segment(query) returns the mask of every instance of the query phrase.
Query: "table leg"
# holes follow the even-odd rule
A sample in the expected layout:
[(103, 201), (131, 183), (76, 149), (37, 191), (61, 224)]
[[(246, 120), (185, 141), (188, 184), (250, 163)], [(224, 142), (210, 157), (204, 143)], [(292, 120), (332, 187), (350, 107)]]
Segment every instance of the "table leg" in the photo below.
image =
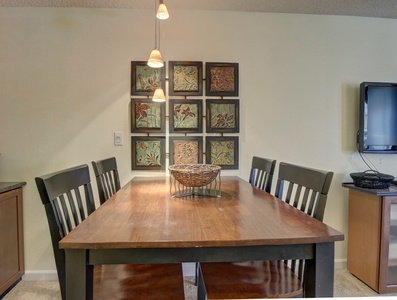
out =
[(325, 243), (315, 244), (314, 259), (306, 260), (305, 263), (304, 285), (305, 289), (305, 297), (309, 298), (320, 297), (333, 297), (334, 281), (334, 242), (330, 243)]
[(87, 250), (65, 250), (66, 262), (66, 300), (93, 300), (93, 266), (87, 264), (88, 259)]

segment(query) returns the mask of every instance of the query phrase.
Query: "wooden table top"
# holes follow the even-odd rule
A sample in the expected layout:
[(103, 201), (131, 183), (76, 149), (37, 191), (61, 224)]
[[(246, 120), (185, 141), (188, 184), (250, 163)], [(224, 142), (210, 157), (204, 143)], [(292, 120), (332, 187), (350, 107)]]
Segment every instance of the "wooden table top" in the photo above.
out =
[(199, 196), (180, 198), (173, 198), (170, 194), (170, 185), (168, 177), (155, 178), (149, 177), (135, 177), (111, 198), (101, 206), (63, 239), (60, 243), (60, 248), (69, 249), (103, 249), (148, 248), (205, 247), (301, 244), (342, 241), (344, 238), (343, 234), (321, 222), (305, 214), (267, 193), (252, 186), (246, 181), (238, 177), (222, 177), (221, 189), (222, 197), (216, 198)]

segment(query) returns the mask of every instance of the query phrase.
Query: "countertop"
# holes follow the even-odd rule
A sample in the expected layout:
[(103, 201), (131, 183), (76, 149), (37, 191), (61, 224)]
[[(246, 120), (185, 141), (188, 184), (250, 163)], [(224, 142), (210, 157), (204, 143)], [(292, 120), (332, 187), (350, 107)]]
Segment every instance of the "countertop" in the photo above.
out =
[(390, 187), (386, 189), (371, 189), (358, 187), (356, 186), (352, 183), (343, 183), (342, 186), (344, 187), (353, 189), (367, 193), (368, 193), (380, 196), (397, 196), (397, 186), (394, 182), (392, 183), (391, 183)]
[(2, 193), (15, 189), (19, 188), (27, 184), (25, 183), (27, 182), (0, 182), (0, 193)]

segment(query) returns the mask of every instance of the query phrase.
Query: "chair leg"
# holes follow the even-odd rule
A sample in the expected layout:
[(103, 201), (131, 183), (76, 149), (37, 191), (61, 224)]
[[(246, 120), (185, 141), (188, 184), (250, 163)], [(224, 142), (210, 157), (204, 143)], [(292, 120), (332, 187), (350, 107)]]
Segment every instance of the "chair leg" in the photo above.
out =
[(198, 263), (197, 264), (197, 277), (196, 275), (197, 283), (197, 300), (206, 300), (206, 290), (205, 285), (202, 274), (200, 270), (200, 267)]
[(199, 285), (198, 284), (199, 268), (199, 264), (197, 261), (195, 264), (195, 286)]

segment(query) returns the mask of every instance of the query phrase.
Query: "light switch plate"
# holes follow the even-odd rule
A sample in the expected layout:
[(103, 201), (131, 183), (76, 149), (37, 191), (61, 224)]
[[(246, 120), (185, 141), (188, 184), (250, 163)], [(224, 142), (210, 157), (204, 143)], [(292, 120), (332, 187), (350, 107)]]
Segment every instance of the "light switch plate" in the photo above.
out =
[(114, 132), (114, 145), (117, 146), (122, 146), (123, 144), (123, 132)]

